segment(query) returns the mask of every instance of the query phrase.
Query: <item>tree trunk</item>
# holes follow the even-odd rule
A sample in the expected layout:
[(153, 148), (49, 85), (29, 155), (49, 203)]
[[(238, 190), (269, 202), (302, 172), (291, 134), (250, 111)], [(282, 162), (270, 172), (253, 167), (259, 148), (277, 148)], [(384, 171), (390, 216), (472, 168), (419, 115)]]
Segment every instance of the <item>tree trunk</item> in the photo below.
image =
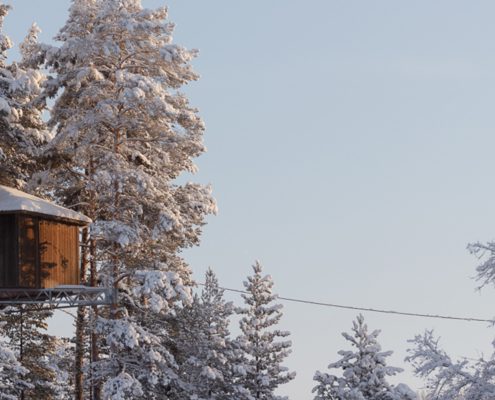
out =
[[(76, 325), (76, 343), (75, 366), (75, 400), (84, 400), (84, 378), (83, 374), (84, 344), (84, 335), (86, 327), (86, 311), (85, 307), (78, 307)], [(88, 241), (88, 228), (84, 228), (82, 236), (82, 255), (80, 275), (80, 283), (84, 285), (86, 282), (86, 278), (88, 258), (88, 251), (87, 247)]]
[[(21, 304), (20, 309), (20, 334), (19, 355), (19, 360), (22, 365), (23, 358), (24, 346), (24, 339), (23, 326), (24, 322), (23, 317), (23, 307)], [(20, 399), (23, 400), (25, 399), (25, 393), (24, 389), (22, 389)]]
[[(95, 239), (90, 239), (90, 285), (93, 287), (97, 287), (96, 255), (96, 244)], [(98, 341), (98, 337), (93, 327), (91, 334), (91, 362), (92, 364), (96, 363), (99, 359)], [(100, 400), (101, 392), (100, 383), (93, 381), (92, 384), (92, 400)], [(96, 321), (98, 314), (98, 307), (93, 305), (93, 321)]]

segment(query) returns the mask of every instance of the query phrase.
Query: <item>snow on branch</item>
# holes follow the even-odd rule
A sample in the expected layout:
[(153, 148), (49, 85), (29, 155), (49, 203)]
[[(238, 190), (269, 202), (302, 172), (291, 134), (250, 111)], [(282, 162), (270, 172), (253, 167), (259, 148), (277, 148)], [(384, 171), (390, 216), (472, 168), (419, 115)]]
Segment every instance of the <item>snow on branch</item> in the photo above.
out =
[(470, 362), (466, 359), (454, 361), (438, 346), (439, 340), (434, 337), (432, 331), (427, 331), (422, 335), (418, 335), (409, 342), (415, 346), (408, 350), (409, 356), (405, 359), (413, 366), (415, 374), (423, 379), (427, 379), (428, 385), (429, 398), (437, 400), (457, 400), (466, 399), (487, 400), (495, 398), (495, 361), (492, 357), (488, 360), (481, 358), (474, 362)]
[(490, 284), (495, 285), (495, 242), (489, 242), (485, 244), (479, 242), (468, 245), (468, 249), (470, 253), (475, 255), (482, 262), (477, 266), (476, 271), (477, 271), (476, 280), (481, 282), (480, 289)]

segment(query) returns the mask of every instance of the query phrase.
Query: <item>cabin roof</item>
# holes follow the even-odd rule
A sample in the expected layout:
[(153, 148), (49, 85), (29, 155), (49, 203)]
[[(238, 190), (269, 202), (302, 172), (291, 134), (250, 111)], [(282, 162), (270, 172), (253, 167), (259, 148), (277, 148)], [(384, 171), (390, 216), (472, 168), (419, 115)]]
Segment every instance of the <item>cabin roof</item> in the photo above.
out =
[(86, 225), (92, 222), (92, 220), (84, 215), (69, 209), (59, 206), (48, 201), (13, 188), (0, 185), (0, 213), (19, 212), (36, 214), (72, 222), (82, 225)]

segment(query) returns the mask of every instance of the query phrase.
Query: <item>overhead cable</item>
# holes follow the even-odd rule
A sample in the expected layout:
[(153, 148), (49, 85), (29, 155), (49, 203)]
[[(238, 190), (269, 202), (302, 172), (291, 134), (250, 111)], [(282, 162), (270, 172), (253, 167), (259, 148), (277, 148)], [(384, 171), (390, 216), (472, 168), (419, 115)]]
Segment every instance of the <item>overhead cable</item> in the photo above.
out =
[[(429, 318), (436, 319), (453, 320), (471, 322), (483, 322), (493, 324), (495, 323), (495, 319), (486, 319), (471, 317), (450, 316), (435, 314), (429, 314), (410, 312), (406, 312), (394, 310), (389, 310), (374, 308), (354, 306), (307, 300), (280, 296), (276, 296), (280, 300), (291, 302), (335, 308), (359, 311), (405, 316), (412, 317)], [(241, 290), (223, 287), (220, 287), (221, 290), (243, 294), (249, 294), (248, 292)], [(204, 284), (200, 283), (198, 284), (204, 287)]]

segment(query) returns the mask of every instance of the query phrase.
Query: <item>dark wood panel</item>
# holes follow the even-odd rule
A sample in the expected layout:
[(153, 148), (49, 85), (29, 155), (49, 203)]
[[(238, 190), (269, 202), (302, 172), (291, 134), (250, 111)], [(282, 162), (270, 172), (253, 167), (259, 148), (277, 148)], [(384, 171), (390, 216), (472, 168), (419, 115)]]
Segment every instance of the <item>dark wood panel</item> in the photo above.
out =
[(15, 287), (17, 284), (17, 278), (16, 245), (15, 240), (16, 242), (15, 215), (0, 215), (0, 287), (11, 288)]
[(37, 268), (39, 258), (38, 255), (38, 235), (37, 218), (33, 217), (20, 215), (19, 218), (19, 286), (26, 288), (35, 288), (39, 287), (39, 276)]

